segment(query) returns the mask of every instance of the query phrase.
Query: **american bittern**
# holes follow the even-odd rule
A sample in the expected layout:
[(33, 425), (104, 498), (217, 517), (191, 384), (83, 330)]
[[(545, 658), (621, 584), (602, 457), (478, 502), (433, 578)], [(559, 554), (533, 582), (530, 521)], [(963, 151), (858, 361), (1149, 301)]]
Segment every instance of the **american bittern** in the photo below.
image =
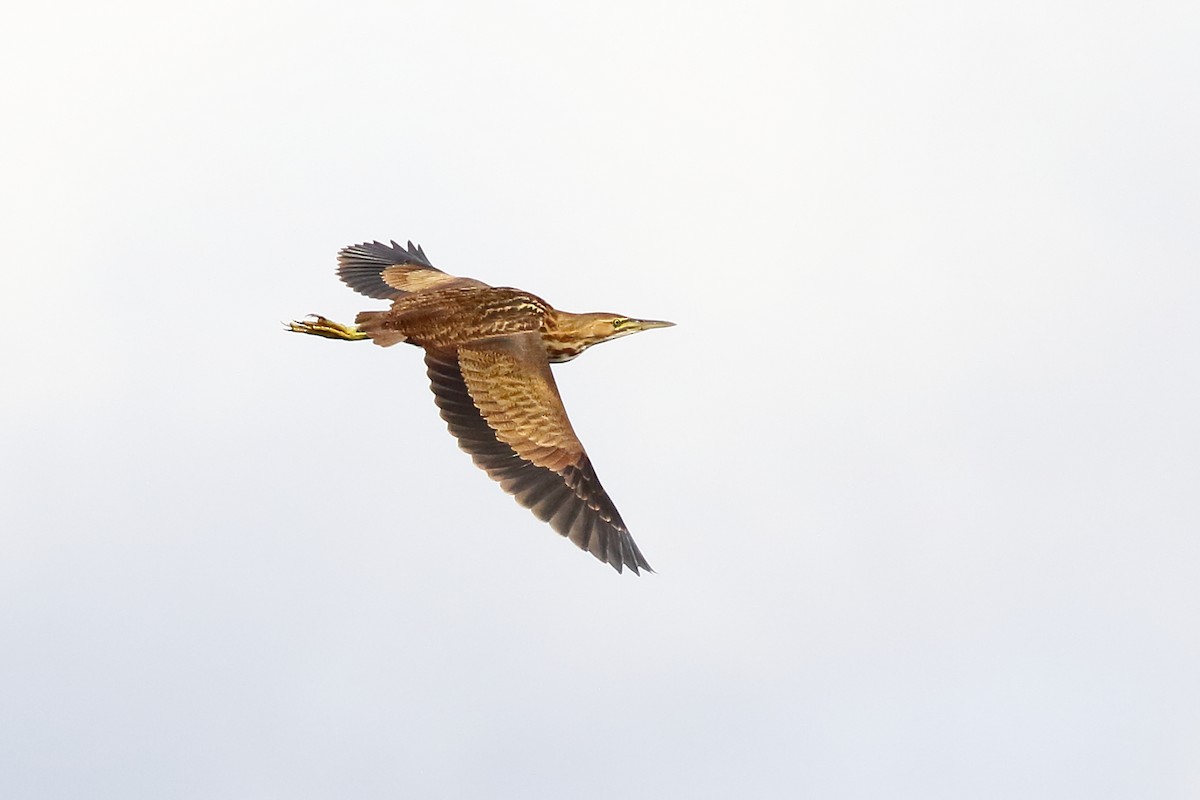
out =
[(631, 318), (609, 313), (574, 314), (557, 310), (530, 293), (511, 288), (493, 287), (476, 280), (452, 276), (433, 267), (420, 246), (389, 246), (376, 242), (349, 246), (340, 251), (338, 273), (344, 283), (367, 297), (393, 301), (391, 310), (359, 312), (352, 327), (317, 316), (288, 324), (291, 331), (350, 341), (369, 339), (382, 347), (405, 342), (422, 347), (436, 404), (461, 448), (507, 492), (563, 536), (620, 572), (623, 568), (652, 570), (632, 539), (623, 520), (597, 478), (587, 454), (571, 426), (548, 364), (571, 360), (592, 345), (647, 329), (667, 327), (674, 323)]

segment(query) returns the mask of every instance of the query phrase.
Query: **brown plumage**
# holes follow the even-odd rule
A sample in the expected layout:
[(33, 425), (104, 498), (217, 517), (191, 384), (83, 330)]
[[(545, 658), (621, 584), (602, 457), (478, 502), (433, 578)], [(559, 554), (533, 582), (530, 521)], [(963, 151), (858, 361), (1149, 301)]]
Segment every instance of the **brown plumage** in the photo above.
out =
[(344, 248), (339, 254), (338, 276), (350, 287), (369, 297), (393, 301), (390, 311), (361, 311), (353, 328), (320, 317), (288, 324), (291, 331), (347, 340), (369, 339), (384, 347), (403, 342), (422, 347), (435, 400), (446, 423), (462, 449), (506, 491), (562, 535), (616, 569), (651, 570), (598, 478), (582, 445), (571, 426), (549, 366), (551, 362), (567, 362), (592, 345), (635, 332), (673, 324), (604, 313), (576, 314), (558, 311), (533, 294), (449, 275), (433, 267), (420, 246), (372, 242)]

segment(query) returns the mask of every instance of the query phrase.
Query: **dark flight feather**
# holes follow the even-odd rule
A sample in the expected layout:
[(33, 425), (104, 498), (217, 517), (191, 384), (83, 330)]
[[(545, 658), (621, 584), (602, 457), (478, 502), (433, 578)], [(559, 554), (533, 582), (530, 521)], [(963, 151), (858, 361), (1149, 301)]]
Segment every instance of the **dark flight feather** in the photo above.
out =
[(433, 392), (442, 416), (463, 450), (504, 489), (553, 529), (619, 572), (626, 566), (636, 573), (642, 570), (653, 571), (635, 544), (617, 510), (598, 480), (586, 453), (580, 456), (578, 463), (567, 466), (559, 473), (521, 458), (509, 445), (500, 441), (472, 400), (454, 352), (426, 351), (426, 362)]

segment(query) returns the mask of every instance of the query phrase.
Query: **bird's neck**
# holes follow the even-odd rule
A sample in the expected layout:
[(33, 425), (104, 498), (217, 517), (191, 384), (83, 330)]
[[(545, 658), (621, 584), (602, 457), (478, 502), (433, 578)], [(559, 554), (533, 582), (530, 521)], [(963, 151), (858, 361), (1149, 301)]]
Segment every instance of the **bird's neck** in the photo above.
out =
[(549, 309), (544, 317), (541, 331), (543, 344), (551, 363), (560, 363), (572, 360), (594, 343), (586, 334), (587, 315)]

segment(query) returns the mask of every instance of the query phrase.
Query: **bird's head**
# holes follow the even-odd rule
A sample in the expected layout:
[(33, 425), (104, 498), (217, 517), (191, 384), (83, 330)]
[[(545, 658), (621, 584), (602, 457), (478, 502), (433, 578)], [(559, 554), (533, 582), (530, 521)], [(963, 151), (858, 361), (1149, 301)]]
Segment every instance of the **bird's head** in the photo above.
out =
[(638, 319), (605, 312), (577, 314), (556, 311), (546, 317), (546, 328), (543, 335), (551, 361), (558, 362), (569, 361), (593, 345), (649, 329), (671, 327), (674, 323), (663, 321)]

